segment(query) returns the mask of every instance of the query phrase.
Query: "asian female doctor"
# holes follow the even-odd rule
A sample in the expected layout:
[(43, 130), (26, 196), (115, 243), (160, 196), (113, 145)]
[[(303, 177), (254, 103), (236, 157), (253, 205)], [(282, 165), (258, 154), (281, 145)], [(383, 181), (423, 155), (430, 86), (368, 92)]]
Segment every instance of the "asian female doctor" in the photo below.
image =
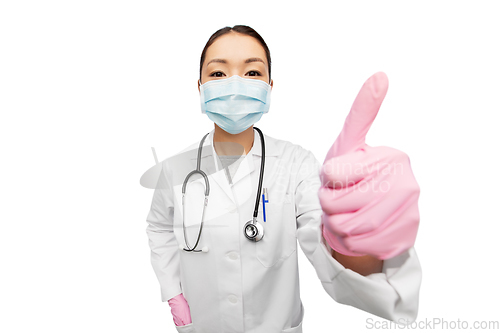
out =
[[(249, 26), (239, 26), (221, 28), (211, 36), (202, 52), (198, 85), (202, 110), (214, 123), (214, 129), (179, 153), (161, 162), (161, 172), (147, 219), (147, 227), (152, 265), (160, 284), (162, 301), (169, 301), (177, 332), (218, 333), (257, 333), (302, 332), (304, 308), (300, 298), (297, 247), (297, 240), (303, 252), (314, 267), (325, 290), (333, 299), (390, 320), (413, 322), (417, 316), (421, 269), (414, 247), (419, 221), (418, 207), (419, 187), (413, 175), (407, 154), (388, 147), (370, 147), (365, 142), (365, 136), (379, 109), (388, 88), (387, 76), (379, 72), (368, 79), (359, 92), (341, 131), (321, 166), (310, 151), (290, 142), (270, 137), (253, 125), (269, 110), (272, 85), (270, 52), (262, 37)], [(331, 140), (331, 133), (318, 133), (318, 139)]]

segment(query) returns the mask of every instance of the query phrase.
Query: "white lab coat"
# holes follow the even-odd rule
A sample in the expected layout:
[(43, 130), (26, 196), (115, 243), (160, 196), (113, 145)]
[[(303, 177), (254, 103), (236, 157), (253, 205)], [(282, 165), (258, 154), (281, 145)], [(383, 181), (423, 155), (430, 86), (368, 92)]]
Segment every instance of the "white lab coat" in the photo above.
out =
[[(306, 256), (313, 265), (326, 292), (337, 302), (353, 306), (378, 316), (395, 321), (401, 318), (412, 321), (417, 317), (421, 268), (414, 248), (394, 258), (384, 261), (383, 272), (364, 276), (345, 268), (331, 256), (328, 245), (322, 242), (320, 226), (322, 211), (318, 197), (320, 164), (311, 152), (297, 145), (265, 135), (265, 165), (263, 187), (268, 189), (269, 202), (265, 204), (267, 222), (263, 222), (263, 206), (261, 200), (258, 217), (265, 230), (264, 238), (258, 242), (249, 241), (243, 234), (243, 225), (253, 217), (260, 168), (261, 147), (259, 134), (255, 131), (253, 147), (240, 163), (231, 186), (223, 169), (216, 166), (218, 158), (213, 147), (213, 129), (205, 140), (200, 169), (215, 167), (214, 173), (208, 176), (210, 181), (210, 195), (198, 248), (209, 247), (207, 253), (193, 253), (180, 250), (179, 245), (185, 246), (182, 224), (181, 188), (185, 176), (196, 167), (197, 149), (201, 138), (180, 153), (193, 152), (190, 156), (180, 154), (162, 161), (162, 171), (147, 219), (148, 225), (146, 229), (151, 250), (151, 262), (161, 287), (161, 298), (164, 302), (182, 292), (190, 307), (192, 324), (176, 327), (179, 332), (214, 333), (258, 333), (301, 332), (304, 309), (300, 298), (297, 247), (297, 240)], [(187, 237), (191, 248), (195, 243), (199, 230), (204, 196), (204, 182), (202, 177), (193, 176), (187, 189), (185, 221)], [(180, 164), (179, 157), (185, 161)]]

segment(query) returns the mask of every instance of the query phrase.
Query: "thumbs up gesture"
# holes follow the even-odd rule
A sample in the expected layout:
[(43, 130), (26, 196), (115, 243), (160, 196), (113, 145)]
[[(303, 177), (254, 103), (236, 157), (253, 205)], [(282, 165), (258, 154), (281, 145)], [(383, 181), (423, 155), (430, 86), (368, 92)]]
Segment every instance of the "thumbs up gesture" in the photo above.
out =
[(323, 212), (322, 219), (322, 232), (325, 239), (333, 250), (344, 255), (351, 256), (370, 255), (382, 260), (394, 257), (412, 247), (415, 241), (419, 223), (418, 199), (420, 190), (412, 172), (408, 156), (401, 151), (388, 147), (370, 147), (365, 142), (366, 135), (379, 110), (388, 89), (388, 78), (384, 73), (380, 72), (375, 74), (366, 81), (358, 94), (346, 119), (342, 130), (327, 155), (320, 173), (322, 185), (318, 193)]

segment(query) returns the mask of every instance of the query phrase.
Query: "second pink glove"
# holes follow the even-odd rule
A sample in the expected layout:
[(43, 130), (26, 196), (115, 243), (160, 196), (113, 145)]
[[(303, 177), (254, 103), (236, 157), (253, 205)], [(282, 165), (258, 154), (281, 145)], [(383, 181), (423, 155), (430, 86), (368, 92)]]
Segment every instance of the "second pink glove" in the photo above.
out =
[(170, 305), (173, 318), (174, 322), (176, 326), (183, 326), (192, 323), (189, 306), (182, 293), (168, 300), (168, 304)]

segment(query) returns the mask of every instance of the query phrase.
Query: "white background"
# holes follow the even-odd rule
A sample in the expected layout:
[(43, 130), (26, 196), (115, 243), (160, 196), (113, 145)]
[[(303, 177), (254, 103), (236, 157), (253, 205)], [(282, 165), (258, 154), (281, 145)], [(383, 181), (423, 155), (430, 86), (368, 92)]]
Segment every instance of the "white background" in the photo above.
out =
[[(419, 320), (438, 318), (449, 321), (500, 320), (498, 312), (499, 202), (498, 158), (500, 98), (500, 30), (499, 9), (496, 1), (314, 1), (298, 2), (244, 1), (177, 1), (175, 5), (162, 1), (9, 1), (0, 4), (1, 211), (0, 260), (1, 332), (176, 332), (168, 304), (160, 301), (160, 288), (151, 266), (145, 221), (154, 191), (139, 186), (140, 175), (155, 163), (150, 147), (155, 147), (160, 160), (197, 141), (214, 125), (200, 110), (197, 86), (200, 53), (211, 34), (221, 27), (244, 23), (256, 29), (268, 43), (272, 57), (273, 98), (271, 110), (256, 125), (269, 135), (298, 144), (314, 153), (321, 163), (341, 128), (350, 106), (363, 82), (376, 71), (384, 71), (390, 79), (389, 93), (366, 139), (369, 146), (388, 145), (408, 153), (421, 190), (420, 203), (421, 222), (416, 248), (424, 271), (420, 295)], [(305, 309), (304, 332), (327, 332), (364, 331), (367, 318), (380, 319), (357, 309), (336, 303), (323, 289), (312, 266), (300, 250), (301, 293)]]

